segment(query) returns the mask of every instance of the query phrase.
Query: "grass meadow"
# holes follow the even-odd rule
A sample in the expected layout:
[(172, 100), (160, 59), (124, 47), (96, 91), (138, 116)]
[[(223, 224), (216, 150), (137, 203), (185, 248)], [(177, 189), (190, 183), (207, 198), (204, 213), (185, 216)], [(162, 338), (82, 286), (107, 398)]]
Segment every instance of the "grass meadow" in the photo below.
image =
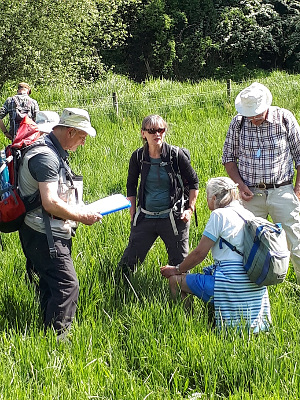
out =
[[(285, 283), (269, 289), (273, 324), (269, 332), (254, 336), (246, 330), (219, 332), (214, 329), (211, 310), (198, 299), (194, 299), (192, 310), (186, 311), (181, 301), (171, 302), (167, 281), (160, 276), (159, 267), (168, 263), (163, 243), (158, 240), (132, 280), (132, 287), (116, 283), (115, 269), (129, 238), (130, 219), (128, 210), (103, 217), (103, 222), (90, 227), (80, 226), (73, 241), (73, 259), (80, 283), (80, 295), (77, 313), (68, 342), (58, 344), (52, 331), (44, 336), (35, 290), (25, 281), (25, 261), (20, 245), (17, 233), (1, 234), (3, 246), (0, 250), (0, 399), (68, 400), (109, 399), (123, 400), (262, 399), (300, 399), (300, 287), (296, 285), (292, 266)], [(226, 81), (207, 80), (195, 84), (174, 82), (166, 80), (149, 80), (142, 84), (134, 83), (123, 77), (112, 75), (105, 80), (82, 88), (40, 87), (33, 90), (32, 96), (37, 99), (42, 110), (50, 109), (60, 112), (66, 107), (80, 107), (88, 110), (97, 133), (97, 138), (88, 138), (85, 146), (69, 157), (74, 172), (84, 175), (84, 201), (89, 202), (114, 193), (125, 193), (128, 163), (131, 153), (141, 145), (140, 127), (143, 117), (154, 112), (161, 115), (169, 122), (169, 130), (166, 140), (170, 143), (186, 147), (190, 150), (192, 163), (200, 178), (200, 192), (197, 202), (198, 228), (193, 220), (191, 224), (190, 247), (196, 247), (209, 215), (205, 194), (205, 183), (209, 178), (226, 174), (221, 163), (222, 147), (230, 120), (235, 115), (234, 100), (237, 93), (254, 80), (232, 83), (232, 93), (229, 99), (226, 89)], [(273, 94), (273, 104), (290, 109), (300, 122), (300, 76), (274, 72), (269, 75), (256, 77), (258, 81), (267, 85)], [(0, 94), (1, 103), (14, 92), (15, 88), (8, 88)], [(112, 92), (118, 93), (118, 115), (113, 105)], [(196, 267), (197, 272), (212, 261), (210, 255), (203, 264)], [(2, 149), (8, 142), (1, 134), (0, 143)]]

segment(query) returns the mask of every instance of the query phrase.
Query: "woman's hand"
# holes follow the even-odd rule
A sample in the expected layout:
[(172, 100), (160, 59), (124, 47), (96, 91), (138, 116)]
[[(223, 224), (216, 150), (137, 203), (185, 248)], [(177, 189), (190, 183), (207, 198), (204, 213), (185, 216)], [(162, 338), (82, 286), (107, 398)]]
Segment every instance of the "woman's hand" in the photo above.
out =
[(191, 217), (193, 213), (193, 210), (191, 208), (187, 208), (189, 209), (184, 210), (181, 216), (181, 220), (183, 220), (186, 224), (189, 220), (190, 222)]
[(178, 273), (175, 266), (166, 265), (166, 266), (161, 267), (160, 269), (161, 273), (164, 277), (168, 278), (174, 275), (178, 274)]

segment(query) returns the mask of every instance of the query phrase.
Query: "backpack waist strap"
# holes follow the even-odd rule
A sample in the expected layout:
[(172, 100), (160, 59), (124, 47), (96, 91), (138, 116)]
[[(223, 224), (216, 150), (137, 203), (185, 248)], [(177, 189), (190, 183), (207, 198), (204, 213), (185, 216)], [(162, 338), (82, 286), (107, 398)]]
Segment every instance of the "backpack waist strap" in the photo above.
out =
[(173, 208), (169, 208), (165, 210), (157, 212), (154, 212), (148, 211), (144, 209), (139, 206), (136, 211), (136, 213), (133, 222), (133, 226), (136, 226), (137, 220), (140, 213), (142, 212), (145, 214), (153, 216), (158, 216), (164, 214), (169, 213), (169, 215), (173, 231), (176, 237), (178, 234), (178, 232), (174, 216), (173, 212)]
[(141, 211), (145, 214), (152, 216), (157, 216), (165, 214), (170, 213), (170, 212), (172, 209), (173, 208), (169, 208), (165, 210), (154, 212), (145, 210), (144, 208), (141, 208)]

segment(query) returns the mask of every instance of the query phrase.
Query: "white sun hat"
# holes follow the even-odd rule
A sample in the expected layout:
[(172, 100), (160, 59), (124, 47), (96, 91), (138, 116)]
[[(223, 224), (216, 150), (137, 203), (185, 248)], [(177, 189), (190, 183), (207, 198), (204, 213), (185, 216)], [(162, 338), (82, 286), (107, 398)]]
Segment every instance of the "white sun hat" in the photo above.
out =
[(255, 82), (248, 87), (242, 90), (237, 96), (235, 100), (235, 105), (237, 112), (246, 117), (250, 117), (258, 115), (262, 113), (267, 110), (272, 103), (272, 95), (269, 89), (265, 85)]
[(39, 111), (37, 114), (36, 119), (36, 123), (40, 132), (45, 133), (50, 133), (52, 130), (54, 126), (58, 124), (60, 118), (58, 113), (53, 111)]
[(56, 125), (57, 126), (61, 126), (72, 127), (83, 131), (87, 133), (89, 136), (94, 137), (96, 136), (96, 130), (91, 126), (90, 119), (89, 115), (87, 111), (83, 109), (73, 108), (65, 108), (63, 111), (59, 121)]

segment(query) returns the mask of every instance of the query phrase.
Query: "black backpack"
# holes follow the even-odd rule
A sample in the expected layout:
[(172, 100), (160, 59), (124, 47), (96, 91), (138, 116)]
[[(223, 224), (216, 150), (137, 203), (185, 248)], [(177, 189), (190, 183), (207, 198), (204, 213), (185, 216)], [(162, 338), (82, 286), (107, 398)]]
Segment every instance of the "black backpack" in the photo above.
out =
[[(189, 188), (188, 183), (183, 177), (180, 170), (178, 160), (179, 147), (177, 146), (171, 145), (170, 154), (170, 161), (172, 169), (179, 183), (179, 186), (180, 192), (178, 195), (177, 205), (181, 212), (188, 206), (189, 198)], [(191, 159), (189, 150), (185, 148), (180, 148), (190, 163)]]

